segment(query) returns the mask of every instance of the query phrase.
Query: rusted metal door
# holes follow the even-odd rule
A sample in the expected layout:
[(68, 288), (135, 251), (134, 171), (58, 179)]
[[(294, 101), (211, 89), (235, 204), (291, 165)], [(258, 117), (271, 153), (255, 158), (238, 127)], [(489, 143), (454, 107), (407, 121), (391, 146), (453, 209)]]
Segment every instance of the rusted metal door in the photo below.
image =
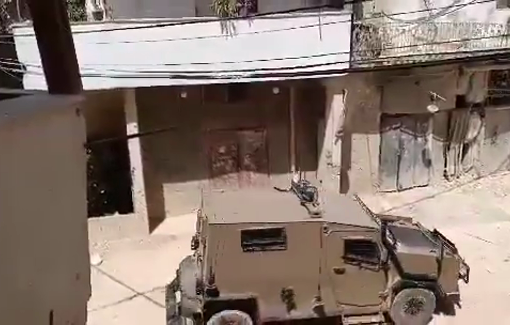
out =
[(209, 176), (212, 186), (216, 188), (235, 188), (239, 186), (239, 146), (234, 132), (222, 131), (216, 131), (218, 132), (213, 132), (208, 135)]
[(417, 115), (384, 115), (381, 119), (381, 133), (380, 168), (379, 172), (380, 178), (380, 191), (399, 191), (415, 187), (424, 186), (428, 185), (430, 181), (430, 173), (431, 167), (430, 150), (428, 140), (430, 117), (429, 115), (415, 114)]
[(430, 136), (431, 116), (427, 114), (422, 114), (415, 117), (414, 147), (415, 152), (414, 155), (415, 158), (413, 172), (413, 186), (426, 186), (430, 183), (432, 163), (431, 156), (431, 150), (429, 140)]
[(238, 132), (239, 145), (240, 167), (240, 183), (241, 187), (264, 186), (268, 184), (269, 177), (268, 162), (268, 157), (266, 143), (266, 135), (264, 130), (246, 130)]
[(414, 180), (415, 168), (417, 159), (416, 155), (418, 150), (415, 143), (416, 133), (416, 122), (414, 118), (408, 116), (404, 116), (399, 118), (401, 122), (399, 132), (399, 156), (398, 167), (397, 186), (397, 190), (402, 190), (414, 187)]
[(381, 116), (381, 129), (380, 134), (381, 138), (379, 160), (379, 189), (382, 191), (396, 191), (398, 172), (398, 167), (400, 151), (400, 127), (401, 123), (400, 119), (390, 116)]
[(268, 158), (266, 142), (266, 132), (262, 129), (250, 129), (248, 130), (226, 130), (210, 132), (208, 136), (210, 175), (209, 175), (213, 188), (232, 189), (243, 187), (264, 186), (268, 184), (269, 177)]

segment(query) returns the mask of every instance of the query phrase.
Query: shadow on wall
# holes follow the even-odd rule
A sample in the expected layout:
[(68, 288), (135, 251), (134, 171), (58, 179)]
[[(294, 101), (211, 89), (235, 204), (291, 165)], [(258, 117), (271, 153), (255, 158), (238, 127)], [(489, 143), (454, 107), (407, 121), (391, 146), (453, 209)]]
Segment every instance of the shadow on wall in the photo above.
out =
[[(378, 153), (378, 142), (372, 141), (373, 135), (379, 135), (379, 119), (381, 91), (374, 82), (370, 74), (356, 74), (338, 78), (338, 84), (331, 86), (332, 91), (326, 95), (325, 107), (332, 108), (336, 106), (336, 110), (328, 108), (326, 118), (334, 119), (333, 141), (334, 145), (339, 146), (337, 163), (333, 157), (328, 157), (328, 164), (331, 168), (331, 173), (339, 175), (340, 187), (340, 192), (344, 194), (353, 191), (363, 190), (372, 186), (373, 178), (377, 178)], [(339, 95), (344, 104), (332, 102), (338, 100)], [(324, 128), (321, 139), (327, 139)], [(332, 148), (328, 148), (331, 153), (336, 151)]]
[(100, 91), (87, 93), (84, 113), (87, 130), (87, 190), (88, 212), (89, 217), (99, 217), (117, 214), (124, 215), (134, 213), (129, 153), (126, 135), (126, 124), (124, 114), (122, 91)]
[[(137, 102), (140, 132), (172, 128), (172, 130), (142, 137), (141, 142), (148, 213), (151, 218), (162, 219), (170, 215), (187, 214), (199, 207), (201, 192), (213, 189), (232, 190), (254, 187), (288, 186), (290, 169), (290, 128), (289, 117), (290, 93), (288, 84), (267, 83), (215, 85), (201, 87), (158, 87), (137, 89)], [(317, 123), (320, 110), (316, 107), (323, 107), (314, 91), (305, 88), (298, 91), (296, 113), (297, 163), (302, 172), (315, 172), (317, 167)]]

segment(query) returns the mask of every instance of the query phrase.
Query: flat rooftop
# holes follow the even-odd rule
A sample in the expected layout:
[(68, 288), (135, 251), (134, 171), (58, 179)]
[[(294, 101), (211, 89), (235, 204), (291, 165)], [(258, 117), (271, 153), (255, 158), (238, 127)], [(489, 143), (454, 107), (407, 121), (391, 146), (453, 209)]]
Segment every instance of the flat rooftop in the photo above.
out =
[(237, 223), (282, 223), (308, 221), (323, 221), (369, 228), (378, 228), (378, 224), (368, 215), (353, 197), (330, 192), (320, 192), (319, 197), (322, 213), (322, 218), (311, 218), (305, 207), (301, 206), (296, 195), (291, 192), (286, 193), (271, 189), (216, 192), (211, 193), (204, 197), (204, 211), (212, 224), (222, 223), (226, 224)]

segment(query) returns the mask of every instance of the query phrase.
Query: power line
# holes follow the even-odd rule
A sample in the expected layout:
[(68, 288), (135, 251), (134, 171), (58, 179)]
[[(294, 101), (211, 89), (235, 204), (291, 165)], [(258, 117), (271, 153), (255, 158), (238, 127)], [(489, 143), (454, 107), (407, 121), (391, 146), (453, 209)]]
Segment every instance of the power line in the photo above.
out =
[[(441, 11), (433, 15), (433, 17), (426, 17), (425, 21), (413, 21), (399, 20), (400, 22), (410, 24), (422, 24), (427, 21), (441, 17), (452, 13), (458, 11), (471, 5), (481, 4), (489, 2), (493, 2), (493, 0), (472, 0), (468, 3), (460, 4), (455, 4), (434, 8), (430, 8), (413, 11), (399, 12), (392, 14), (383, 14), (385, 17), (395, 19), (391, 17), (396, 16), (428, 12), (436, 10)], [(186, 41), (203, 39), (224, 38), (225, 34), (213, 35), (174, 38), (159, 39), (151, 40), (124, 41), (106, 42), (91, 42), (86, 44), (108, 45), (113, 44), (154, 43), (163, 42)], [(284, 28), (250, 32), (240, 34), (236, 34), (236, 36), (247, 35), (251, 35), (271, 33), (285, 31), (305, 29), (346, 23), (350, 23), (353, 19), (349, 18), (350, 19), (339, 20), (331, 22), (309, 24)], [(358, 22), (362, 22), (373, 19), (380, 19), (380, 17), (368, 17)]]
[[(418, 64), (415, 62), (411, 63), (397, 64), (390, 66), (353, 67), (323, 71), (314, 71), (290, 72), (284, 71), (289, 69), (328, 66), (340, 63), (349, 63), (353, 61), (340, 61), (302, 66), (274, 68), (269, 73), (248, 73), (244, 72), (234, 78), (231, 74), (240, 72), (235, 70), (228, 71), (228, 75), (211, 75), (215, 71), (192, 75), (184, 71), (163, 75), (139, 75), (141, 74), (131, 75), (124, 74), (118, 75), (112, 75), (97, 73), (85, 73), (81, 74), (82, 77), (87, 78), (134, 79), (163, 79), (200, 80), (233, 79), (246, 77), (253, 78), (278, 77), (312, 77), (316, 75), (323, 77), (331, 76), (346, 73), (352, 73), (374, 71), (396, 70), (417, 67), (421, 67), (443, 65), (466, 62), (466, 58), (471, 62), (503, 59), (508, 61), (508, 53), (503, 53), (492, 50), (478, 50), (480, 51), (448, 52), (435, 53), (435, 55), (476, 54), (485, 54), (475, 57), (466, 56), (459, 58), (452, 58), (421, 62)], [(398, 56), (386, 57), (383, 59), (410, 59), (427, 55), (425, 54), (411, 54), (404, 56)], [(42, 76), (45, 74), (36, 72), (10, 68), (3, 68), (13, 72), (22, 72), (31, 75), (37, 75)], [(382, 61), (377, 59), (355, 61), (358, 63), (377, 63)], [(253, 72), (260, 71), (260, 69), (252, 69)], [(274, 71), (283, 71), (280, 73)]]
[[(213, 22), (228, 22), (242, 20), (247, 20), (255, 18), (284, 14), (289, 14), (298, 12), (328, 9), (338, 10), (339, 9), (326, 5), (321, 6), (311, 6), (285, 10), (253, 14), (242, 16), (231, 17), (225, 18), (217, 17), (202, 19), (198, 19), (155, 24), (151, 25), (134, 26), (108, 29), (88, 30), (78, 31), (72, 32), (75, 34), (84, 34), (100, 32), (108, 32), (129, 30), (148, 29), (156, 28), (160, 27), (179, 26)], [(372, 1), (370, 0), (347, 0), (344, 4), (351, 4), (359, 1), (361, 2)], [(36, 36), (32, 33), (30, 34), (23, 34), (17, 36)]]
[(430, 13), (435, 10), (439, 11), (426, 17), (422, 17), (415, 19), (408, 20), (393, 18), (391, 14), (387, 14), (383, 11), (381, 11), (383, 16), (392, 20), (402, 23), (414, 24), (418, 24), (426, 22), (448, 15), (465, 8), (469, 6), (487, 2), (494, 2), (492, 1), (484, 1), (472, 0), (467, 3), (458, 3), (463, 0), (454, 0), (454, 3), (448, 5), (441, 8), (432, 8), (427, 6), (423, 11), (424, 12)]
[[(159, 65), (168, 66), (209, 65), (232, 64), (252, 63), (263, 62), (273, 62), (291, 60), (313, 59), (316, 58), (351, 54), (352, 52), (357, 53), (361, 53), (366, 50), (353, 50), (351, 51), (345, 51), (331, 52), (312, 55), (298, 56), (294, 56), (275, 58), (259, 59), (235, 61), (198, 62), (176, 63), (165, 63)], [(401, 46), (386, 47), (370, 49), (368, 50), (394, 50), (412, 48), (427, 46), (440, 45), (473, 41), (477, 41), (501, 38), (510, 36), (510, 34), (495, 35), (455, 39), (444, 41), (426, 42)], [(185, 71), (186, 74), (203, 73), (231, 73), (232, 71), (241, 72), (249, 72), (255, 69), (239, 69), (237, 70), (213, 70), (203, 71), (199, 70)], [(105, 69), (106, 72), (123, 73), (135, 73), (144, 72), (139, 70)], [(21, 62), (8, 61), (2, 63), (13, 65), (24, 65), (42, 69), (41, 65), (21, 63)], [(161, 71), (145, 71), (145, 73), (183, 73), (183, 71), (174, 71), (165, 70)], [(357, 63), (361, 60), (349, 60), (347, 61), (337, 61), (326, 64), (331, 65), (341, 63)], [(478, 50), (466, 51), (444, 52), (453, 55), (459, 53), (464, 53), (466, 54), (473, 53)], [(405, 57), (403, 56), (396, 56), (394, 57), (384, 57), (380, 59), (372, 59), (378, 62), (384, 60), (394, 58)], [(259, 68), (254, 70), (260, 71), (265, 69), (272, 71), (277, 70), (278, 66), (274, 68)], [(110, 64), (89, 64), (89, 66), (104, 66)], [(500, 51), (502, 50), (483, 50), (481, 51)], [(416, 54), (414, 55), (422, 56), (427, 54)], [(160, 64), (151, 64), (155, 66)], [(303, 66), (307, 68), (312, 66)], [(93, 68), (88, 69), (93, 70)]]
[[(197, 19), (197, 20), (156, 24), (139, 26), (134, 26), (117, 28), (73, 31), (73, 34), (84, 34), (102, 32), (108, 32), (129, 30), (148, 29), (163, 27), (179, 26), (212, 22), (225, 22), (243, 20), (247, 20), (260, 17), (314, 10), (326, 9), (331, 8), (328, 6), (318, 6), (314, 7), (306, 7), (290, 10), (270, 12), (239, 17), (227, 18)], [(467, 4), (459, 4), (411, 11), (405, 11), (384, 15), (384, 17), (392, 17), (412, 14), (429, 12), (431, 10), (436, 10), (460, 8), (461, 9), (468, 6), (486, 3), (495, 1), (493, 0), (474, 0)], [(189, 40), (207, 38), (225, 37), (223, 33), (222, 35), (202, 36), (178, 39), (146, 40), (146, 42)], [(289, 30), (297, 29), (324, 26), (323, 25), (344, 23), (353, 21), (350, 19), (322, 24), (319, 23), (293, 27)], [(361, 22), (362, 22), (374, 19), (380, 19), (381, 17), (372, 16), (362, 19)], [(30, 37), (36, 35), (32, 33), (16, 35), (16, 37)], [(88, 43), (91, 44), (112, 44), (112, 42), (99, 42), (97, 43)], [(355, 0), (347, 1), (346, 4), (354, 3)], [(0, 37), (13, 37), (10, 35), (0, 35)], [(134, 41), (121, 41), (116, 43), (121, 43), (125, 42), (130, 43)], [(288, 29), (280, 29), (274, 31), (284, 31)], [(372, 0), (359, 0), (362, 2), (370, 1)], [(266, 32), (270, 32), (273, 30), (268, 30)], [(449, 14), (448, 11), (445, 15)]]

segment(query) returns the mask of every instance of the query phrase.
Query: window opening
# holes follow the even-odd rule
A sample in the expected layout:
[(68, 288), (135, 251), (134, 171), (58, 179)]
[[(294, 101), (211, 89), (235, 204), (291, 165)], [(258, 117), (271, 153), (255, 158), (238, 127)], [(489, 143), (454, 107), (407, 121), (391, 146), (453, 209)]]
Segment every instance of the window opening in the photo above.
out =
[(377, 244), (371, 240), (363, 239), (346, 239), (344, 243), (344, 260), (349, 261), (356, 261), (374, 263), (378, 263), (380, 259), (380, 252)]
[(279, 251), (287, 249), (287, 238), (285, 228), (261, 228), (257, 229), (246, 229), (241, 231), (241, 243), (243, 252), (274, 251)]

